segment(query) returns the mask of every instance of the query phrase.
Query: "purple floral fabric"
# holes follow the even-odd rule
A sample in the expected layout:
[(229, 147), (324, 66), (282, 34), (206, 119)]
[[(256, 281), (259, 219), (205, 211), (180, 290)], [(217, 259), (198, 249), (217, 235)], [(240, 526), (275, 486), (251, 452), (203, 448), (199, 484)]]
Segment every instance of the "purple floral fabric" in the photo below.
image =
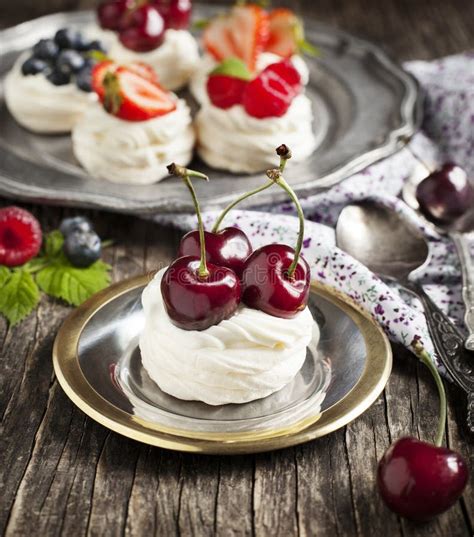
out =
[[(312, 276), (348, 295), (370, 313), (383, 327), (391, 340), (412, 348), (413, 341), (420, 341), (436, 362), (424, 317), (417, 300), (394, 285), (387, 285), (361, 264), (336, 247), (334, 229), (339, 213), (347, 203), (363, 199), (371, 199), (393, 208), (424, 232), (429, 242), (431, 256), (429, 264), (415, 275), (436, 303), (462, 328), (463, 306), (460, 293), (460, 267), (453, 245), (449, 240), (424, 225), (422, 220), (398, 197), (409, 174), (419, 173), (420, 164), (406, 148), (393, 156), (371, 166), (327, 191), (301, 200), (307, 220), (303, 253), (312, 266)], [(426, 95), (425, 118), (422, 131), (409, 142), (411, 151), (433, 165), (449, 160), (456, 162), (465, 168), (469, 173), (474, 174), (474, 54), (462, 54), (430, 62), (413, 61), (405, 64), (405, 68), (418, 79)], [(255, 247), (271, 242), (295, 243), (298, 224), (293, 206), (288, 202), (275, 206), (263, 206), (253, 211), (232, 211), (224, 223), (237, 225), (247, 232)], [(172, 222), (185, 230), (196, 226), (195, 216), (173, 217)], [(207, 212), (204, 221), (209, 227), (218, 213)], [(474, 236), (471, 236), (471, 251), (474, 256)]]

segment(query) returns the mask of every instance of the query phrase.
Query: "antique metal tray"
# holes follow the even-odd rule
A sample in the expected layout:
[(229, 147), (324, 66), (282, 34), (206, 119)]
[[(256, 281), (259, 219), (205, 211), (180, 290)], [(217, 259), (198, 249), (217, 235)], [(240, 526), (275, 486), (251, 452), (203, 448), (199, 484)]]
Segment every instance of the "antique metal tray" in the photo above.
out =
[[(370, 164), (395, 152), (403, 141), (415, 132), (421, 119), (420, 98), (416, 81), (376, 46), (343, 32), (305, 20), (307, 38), (321, 49), (321, 57), (306, 59), (310, 69), (310, 81), (306, 91), (313, 102), (315, 118), (314, 128), (320, 143), (313, 154), (306, 162), (288, 167), (287, 177), (299, 195), (306, 195), (333, 185)], [(184, 195), (178, 180), (169, 178), (157, 184), (146, 186), (121, 185), (97, 180), (88, 176), (75, 160), (72, 153), (70, 135), (35, 135), (21, 128), (7, 111), (3, 98), (2, 81), (17, 56), (41, 37), (52, 35), (60, 26), (83, 27), (95, 21), (93, 12), (58, 13), (40, 18), (0, 32), (0, 194), (16, 199), (63, 205), (100, 208), (138, 214), (192, 210), (191, 201)], [(217, 170), (210, 170), (199, 161), (192, 164), (212, 177), (212, 185), (196, 184), (203, 208), (216, 208), (227, 203), (239, 194), (254, 188), (262, 183), (262, 175), (236, 175)], [(271, 189), (253, 199), (253, 203), (268, 203), (285, 199), (285, 192)], [(219, 8), (197, 4), (194, 15), (197, 19), (207, 17)]]
[(209, 406), (203, 403), (179, 400), (164, 393), (148, 376), (141, 363), (138, 338), (144, 324), (141, 293), (151, 276), (141, 276), (114, 285), (96, 295), (70, 314), (58, 333), (53, 350), (54, 368), (59, 382), (72, 401), (89, 416), (114, 431), (139, 441), (175, 450), (225, 454), (267, 451), (301, 443), (329, 433), (347, 424), (367, 409), (383, 390), (391, 371), (392, 357), (390, 345), (381, 328), (346, 297), (321, 284), (313, 284), (309, 306), (321, 331), (321, 337), (316, 347), (309, 346), (305, 364), (292, 382), (281, 390), (263, 399), (240, 405)]

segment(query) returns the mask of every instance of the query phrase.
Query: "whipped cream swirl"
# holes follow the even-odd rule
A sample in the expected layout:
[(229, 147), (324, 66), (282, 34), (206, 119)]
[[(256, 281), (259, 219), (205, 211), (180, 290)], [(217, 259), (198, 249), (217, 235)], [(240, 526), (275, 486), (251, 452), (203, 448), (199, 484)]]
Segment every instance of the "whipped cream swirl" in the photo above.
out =
[(6, 104), (10, 112), (18, 123), (29, 130), (39, 133), (58, 133), (69, 132), (80, 118), (88, 107), (97, 100), (96, 94), (84, 92), (78, 89), (74, 83), (58, 86), (52, 84), (42, 72), (35, 75), (22, 75), (21, 68), (23, 62), (28, 58), (29, 54), (24, 54), (18, 58), (12, 69), (5, 78), (4, 87)]
[(169, 175), (165, 166), (174, 160), (185, 166), (192, 158), (195, 136), (190, 111), (184, 100), (178, 99), (176, 109), (168, 114), (140, 122), (126, 121), (107, 113), (99, 103), (92, 105), (72, 131), (73, 149), (75, 156), (87, 171), (94, 177), (118, 183), (141, 184), (151, 184)]
[(167, 29), (165, 33), (163, 43), (152, 51), (140, 53), (128, 49), (121, 44), (117, 36), (108, 35), (106, 41), (109, 47), (108, 54), (113, 60), (119, 63), (127, 63), (135, 61), (141, 61), (147, 63), (156, 71), (160, 85), (169, 90), (175, 90), (184, 86), (188, 81), (194, 72), (199, 58), (198, 45), (193, 36), (186, 30)]
[(313, 151), (317, 144), (312, 128), (313, 113), (310, 99), (301, 94), (294, 99), (284, 116), (259, 119), (248, 115), (242, 105), (237, 105), (225, 110), (209, 104), (203, 105), (196, 118), (196, 124), (198, 139), (198, 154), (209, 166), (237, 173), (256, 173), (274, 165), (275, 161), (275, 148), (284, 140), (287, 145), (292, 148), (292, 162), (305, 160)]
[[(202, 56), (191, 79), (190, 86), (191, 93), (200, 105), (210, 103), (206, 88), (207, 80), (209, 74), (218, 64), (214, 57), (207, 53)], [(256, 71), (260, 72), (269, 65), (279, 62), (283, 59), (274, 53), (264, 52), (258, 56), (256, 64)], [(302, 84), (307, 86), (309, 79), (309, 70), (305, 62), (301, 56), (297, 55), (292, 55), (291, 60), (294, 66), (300, 74)]]
[(145, 325), (139, 341), (143, 365), (151, 378), (164, 392), (184, 400), (199, 400), (211, 405), (246, 402), (265, 397), (281, 389), (293, 379), (304, 363), (308, 344), (319, 339), (319, 329), (307, 307), (293, 319), (284, 319), (271, 316), (263, 312), (242, 306), (231, 318), (202, 331), (187, 331), (175, 326), (170, 320), (163, 303), (160, 286), (165, 269), (161, 269), (143, 292), (142, 299), (145, 317)]

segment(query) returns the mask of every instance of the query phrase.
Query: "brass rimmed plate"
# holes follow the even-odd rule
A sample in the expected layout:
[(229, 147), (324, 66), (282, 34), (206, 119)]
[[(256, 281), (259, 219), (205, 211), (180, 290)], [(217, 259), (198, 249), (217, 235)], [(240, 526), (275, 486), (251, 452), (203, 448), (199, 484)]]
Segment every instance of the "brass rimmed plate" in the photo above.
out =
[(310, 345), (304, 366), (293, 382), (275, 394), (252, 403), (211, 407), (202, 403), (181, 401), (165, 394), (151, 381), (142, 366), (138, 346), (138, 337), (144, 322), (140, 294), (151, 276), (141, 276), (115, 284), (94, 296), (69, 315), (58, 333), (53, 350), (54, 367), (59, 382), (72, 401), (89, 416), (113, 431), (142, 442), (174, 450), (219, 454), (262, 452), (298, 444), (327, 434), (347, 424), (363, 412), (374, 402), (385, 386), (391, 370), (392, 358), (390, 345), (380, 326), (346, 297), (319, 283), (312, 285), (309, 306), (322, 331), (317, 347)]

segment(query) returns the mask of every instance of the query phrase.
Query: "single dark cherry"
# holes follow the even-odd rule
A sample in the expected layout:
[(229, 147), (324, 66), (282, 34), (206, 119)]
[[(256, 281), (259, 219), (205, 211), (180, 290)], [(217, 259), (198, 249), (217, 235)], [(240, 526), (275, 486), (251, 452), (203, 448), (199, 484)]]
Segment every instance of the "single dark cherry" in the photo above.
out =
[(464, 169), (453, 163), (446, 163), (440, 168), (436, 170), (417, 185), (416, 196), (421, 211), (428, 219), (445, 224), (452, 223), (474, 207), (474, 185), (470, 181)]
[(408, 437), (400, 439), (390, 446), (379, 463), (378, 468), (377, 482), (380, 493), (384, 501), (391, 510), (404, 517), (418, 521), (425, 521), (443, 512), (449, 508), (459, 499), (468, 480), (469, 472), (465, 460), (457, 453), (444, 447), (440, 447)]
[[(246, 233), (235, 227), (228, 227), (215, 232), (205, 231), (206, 260), (211, 263), (221, 266), (227, 267), (233, 270), (239, 278), (241, 277), (245, 261), (252, 252), (252, 247)], [(200, 242), (198, 230), (192, 230), (182, 237), (179, 248), (178, 256), (194, 256), (198, 257), (200, 254)]]
[(242, 275), (242, 301), (249, 307), (261, 310), (276, 317), (291, 318), (305, 308), (308, 300), (310, 281), (310, 269), (308, 263), (300, 256), (292, 276), (288, 277), (288, 271), (295, 258), (295, 250), (287, 245), (279, 244), (268, 244), (254, 251), (246, 261)]
[(192, 4), (191, 0), (153, 0), (151, 3), (156, 7), (164, 19), (167, 28), (178, 29), (187, 29), (189, 26), (192, 9)]
[(97, 14), (100, 26), (105, 29), (114, 30), (119, 30), (122, 26), (122, 19), (126, 12), (133, 7), (134, 3), (133, 0), (109, 0), (99, 5), (97, 9)]
[(165, 28), (164, 20), (157, 9), (154, 6), (145, 4), (132, 11), (127, 15), (124, 15), (123, 23), (127, 26), (119, 32), (119, 40), (125, 47), (136, 52), (147, 52), (156, 48), (162, 44), (164, 38)]
[(236, 310), (239, 305), (241, 297), (241, 287), (240, 282), (235, 272), (228, 268), (207, 263), (208, 276), (203, 277), (199, 275), (200, 257), (186, 256), (179, 258), (172, 262), (164, 274), (161, 283), (161, 291), (167, 312), (172, 322), (177, 326), (186, 330), (204, 330), (230, 317)]

